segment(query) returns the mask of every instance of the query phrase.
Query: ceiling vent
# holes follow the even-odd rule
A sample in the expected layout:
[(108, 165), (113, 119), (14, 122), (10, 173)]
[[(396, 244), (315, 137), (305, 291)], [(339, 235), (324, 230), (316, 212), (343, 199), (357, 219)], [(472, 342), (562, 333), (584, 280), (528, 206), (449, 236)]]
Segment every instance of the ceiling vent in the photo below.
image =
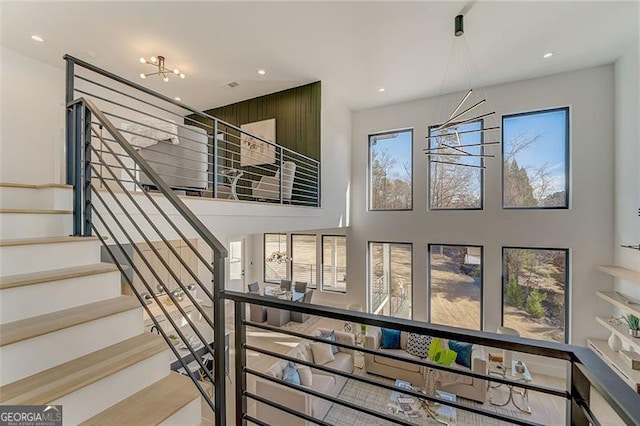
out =
[(239, 83), (235, 81), (231, 81), (231, 82), (225, 84), (224, 87), (229, 88), (234, 88), (240, 85), (239, 84)]

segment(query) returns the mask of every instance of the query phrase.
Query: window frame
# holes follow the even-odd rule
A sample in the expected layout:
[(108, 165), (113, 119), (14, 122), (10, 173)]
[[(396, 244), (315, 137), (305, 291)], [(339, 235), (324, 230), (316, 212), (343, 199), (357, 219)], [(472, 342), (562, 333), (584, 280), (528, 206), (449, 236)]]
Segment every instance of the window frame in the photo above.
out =
[(294, 248), (294, 237), (296, 236), (313, 237), (315, 240), (315, 261), (314, 265), (316, 269), (315, 278), (316, 284), (307, 283), (307, 288), (314, 289), (318, 289), (318, 267), (317, 263), (318, 247), (318, 235), (310, 233), (307, 234), (303, 233), (292, 233), (290, 237), (291, 239), (291, 257), (292, 259), (290, 267), (290, 276), (292, 281), (294, 281), (294, 276), (293, 272), (295, 259)]
[[(398, 129), (371, 133), (368, 135), (367, 154), (367, 211), (374, 212), (394, 212), (414, 211), (414, 132), (414, 128), (402, 128)], [(406, 132), (410, 132), (411, 140), (411, 146), (410, 150), (411, 154), (411, 181), (410, 198), (411, 208), (395, 209), (373, 208), (373, 204), (372, 193), (373, 189), (372, 180), (371, 147), (371, 141), (372, 137), (394, 133), (403, 133)]]
[[(564, 281), (565, 279), (564, 292), (564, 343), (569, 344), (570, 340), (570, 270), (571, 266), (570, 249), (568, 248), (542, 247), (505, 246), (502, 246), (501, 270), (501, 279), (502, 283), (501, 288), (501, 308), (500, 325), (504, 327), (504, 313), (506, 288), (505, 265), (505, 251), (509, 249), (530, 250), (565, 251), (565, 268)], [(532, 339), (543, 342), (544, 340), (533, 338)]]
[[(485, 262), (484, 253), (484, 245), (472, 244), (463, 244), (457, 243), (453, 244), (443, 243), (427, 243), (427, 299), (428, 317), (427, 321), (432, 324), (447, 326), (474, 331), (485, 331), (485, 317), (484, 313), (485, 297), (485, 275), (484, 260)], [(481, 273), (480, 292), (480, 296), (479, 300), (480, 304), (480, 326), (479, 330), (471, 329), (436, 323), (432, 323), (431, 294), (432, 296), (431, 285), (431, 246), (468, 247), (480, 248), (481, 254), (480, 275)]]
[[(400, 245), (409, 245), (411, 252), (411, 293), (409, 297), (412, 305), (411, 314), (409, 320), (413, 320), (414, 316), (413, 302), (414, 286), (414, 258), (413, 243), (411, 242), (394, 241), (394, 242), (387, 241), (369, 240), (367, 243), (367, 260), (366, 264), (367, 272), (367, 286), (366, 290), (367, 296), (367, 312), (372, 314), (371, 298), (372, 294), (371, 292), (372, 286), (371, 277), (371, 244), (379, 244)], [(394, 318), (405, 319), (403, 318), (389, 316), (388, 318)]]
[[(287, 233), (275, 233), (271, 232), (269, 233), (263, 233), (263, 257), (262, 261), (263, 265), (263, 282), (266, 283), (276, 284), (280, 284), (280, 281), (266, 280), (266, 268), (267, 264), (266, 257), (266, 235), (274, 235), (285, 236), (285, 242), (287, 255), (289, 256), (289, 239)], [(287, 279), (290, 275), (290, 265), (288, 264), (286, 268), (286, 277), (283, 279)]]
[[(427, 211), (484, 211), (485, 189), (485, 169), (480, 169), (480, 203), (479, 207), (471, 207), (449, 208), (433, 207), (431, 200), (431, 187), (432, 183), (431, 174), (432, 163), (430, 158), (428, 158), (427, 179), (428, 179), (427, 190)], [(431, 136), (431, 130), (436, 127), (440, 126), (440, 124), (436, 124), (432, 125), (429, 125), (427, 129), (427, 148), (431, 148), (431, 139), (428, 138)], [(479, 120), (464, 124), (480, 123), (482, 129), (484, 125), (484, 119), (479, 119)], [(480, 155), (485, 155), (485, 145), (479, 145), (480, 151)], [(484, 144), (484, 131), (480, 131), (480, 144)], [(484, 167), (485, 165), (485, 157), (479, 157), (480, 165)]]
[[(346, 245), (347, 243), (347, 235), (329, 234), (321, 234), (321, 268), (319, 288), (321, 292), (331, 293), (338, 294), (347, 294), (347, 284), (345, 279), (345, 289), (341, 290), (325, 289), (324, 286), (324, 243), (325, 237), (340, 237), (345, 239), (345, 259), (347, 255)], [(347, 270), (345, 275), (348, 275), (348, 262), (347, 265)]]
[[(534, 110), (511, 114), (502, 115), (501, 120), (501, 155), (502, 159), (501, 174), (501, 187), (502, 209), (505, 210), (570, 210), (571, 164), (571, 111), (570, 106), (563, 106), (538, 110)], [(529, 207), (509, 207), (505, 206), (505, 154), (504, 127), (505, 119), (530, 115), (534, 115), (546, 113), (556, 112), (563, 111), (566, 113), (565, 130), (565, 201), (565, 206)]]

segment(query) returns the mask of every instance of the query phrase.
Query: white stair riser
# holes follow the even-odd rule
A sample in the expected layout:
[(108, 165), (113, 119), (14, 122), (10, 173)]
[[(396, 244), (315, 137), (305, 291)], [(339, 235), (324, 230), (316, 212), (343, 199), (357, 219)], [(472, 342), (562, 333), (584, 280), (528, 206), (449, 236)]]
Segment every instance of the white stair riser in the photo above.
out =
[(71, 209), (73, 204), (73, 193), (71, 189), (63, 188), (42, 188), (38, 189), (30, 188), (8, 187), (0, 187), (0, 205), (6, 209)]
[(12, 322), (27, 318), (113, 298), (121, 295), (120, 275), (118, 271), (104, 273), (11, 288), (0, 290), (0, 323)]
[(27, 214), (23, 213), (0, 213), (0, 238), (7, 239), (66, 236), (71, 235), (73, 231), (73, 218), (72, 214), (43, 214), (31, 213)]
[(132, 310), (113, 315), (47, 334), (0, 347), (0, 382), (4, 385), (95, 351), (117, 343), (143, 333), (142, 308)]
[(159, 424), (162, 426), (174, 426), (197, 425), (201, 424), (202, 415), (201, 402), (201, 398), (198, 397), (161, 423)]
[(92, 239), (87, 241), (47, 244), (38, 244), (14, 246), (6, 246), (0, 247), (0, 275), (10, 275), (91, 264), (100, 262), (100, 242)]
[(169, 373), (170, 354), (167, 350), (89, 385), (48, 404), (55, 405), (63, 405), (63, 425), (76, 425), (88, 419), (161, 379)]

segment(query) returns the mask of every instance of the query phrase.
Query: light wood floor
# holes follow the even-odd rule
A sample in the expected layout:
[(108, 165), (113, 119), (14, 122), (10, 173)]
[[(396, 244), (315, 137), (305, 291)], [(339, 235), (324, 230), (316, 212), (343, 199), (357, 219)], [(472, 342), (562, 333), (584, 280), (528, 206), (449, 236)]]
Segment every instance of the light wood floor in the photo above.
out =
[[(564, 399), (534, 392), (530, 392), (529, 398), (532, 414), (523, 413), (521, 418), (546, 425), (560, 425), (565, 424), (565, 413), (566, 407)], [(299, 342), (299, 339), (288, 335), (270, 333), (259, 330), (247, 330), (247, 342), (252, 345), (258, 346), (271, 351), (284, 354)], [(265, 372), (275, 361), (272, 357), (249, 353), (247, 363), (250, 368)], [(545, 386), (561, 389), (565, 389), (565, 379), (533, 373), (534, 383)], [(234, 372), (234, 352), (233, 348), (234, 330), (232, 305), (228, 304), (226, 310), (226, 329), (231, 333), (230, 338), (230, 371)], [(321, 319), (300, 332), (307, 334), (319, 327), (342, 329), (343, 323), (332, 319)], [(228, 424), (234, 424), (235, 405), (234, 386), (227, 381), (227, 402)], [(210, 409), (203, 404), (203, 424), (211, 425), (213, 423)], [(249, 391), (253, 391), (249, 374), (248, 383)], [(249, 412), (252, 412), (253, 405), (249, 399)], [(491, 424), (491, 419), (486, 419), (483, 425)], [(508, 408), (515, 410), (515, 407), (509, 406)], [(606, 423), (611, 426), (617, 423)], [(612, 417), (606, 415), (607, 419)], [(235, 378), (231, 378), (235, 383)]]

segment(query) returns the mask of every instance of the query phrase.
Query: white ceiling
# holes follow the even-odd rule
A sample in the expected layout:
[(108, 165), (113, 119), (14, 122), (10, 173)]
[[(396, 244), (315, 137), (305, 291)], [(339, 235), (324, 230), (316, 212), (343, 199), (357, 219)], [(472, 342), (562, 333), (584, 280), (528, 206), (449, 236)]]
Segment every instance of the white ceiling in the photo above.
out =
[[(465, 37), (484, 85), (513, 81), (612, 62), (638, 42), (638, 2), (541, 2), (452, 2), (99, 2), (5, 2), (1, 4), (1, 45), (56, 66), (63, 68), (62, 54), (68, 53), (145, 85), (201, 109), (222, 105), (318, 80), (341, 102), (355, 110), (420, 98), (452, 90), (442, 83), (453, 39), (453, 17), (465, 8)], [(137, 58), (159, 54), (166, 56), (168, 67), (178, 67), (187, 74), (187, 79), (168, 82), (140, 80), (138, 74), (146, 70)], [(43, 35), (46, 43), (36, 43), (29, 38), (32, 33)], [(241, 85), (233, 90), (222, 87), (228, 81), (237, 81)], [(555, 51), (553, 58), (542, 60), (545, 51)], [(265, 77), (257, 74), (259, 67), (267, 70)], [(386, 90), (383, 94), (377, 91), (382, 85)]]

